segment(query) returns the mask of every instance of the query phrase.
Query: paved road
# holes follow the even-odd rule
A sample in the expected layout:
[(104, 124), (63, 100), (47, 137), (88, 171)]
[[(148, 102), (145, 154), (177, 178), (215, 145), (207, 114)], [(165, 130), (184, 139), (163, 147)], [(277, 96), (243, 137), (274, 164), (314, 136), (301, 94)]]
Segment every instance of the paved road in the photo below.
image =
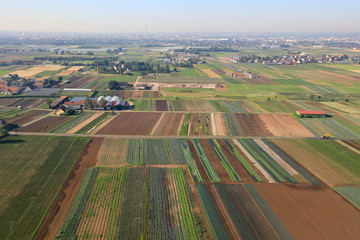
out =
[[(12, 131), (8, 133), (11, 135), (27, 135), (50, 136), (68, 136), (73, 137), (71, 136), (78, 137), (109, 137), (113, 138), (136, 139), (175, 139), (182, 138), (186, 139), (193, 138), (201, 139), (220, 138), (226, 138), (235, 139), (239, 138), (252, 139), (261, 139), (265, 138), (270, 139), (322, 139), (320, 138), (314, 137), (308, 138), (310, 137), (288, 137), (266, 136), (256, 137), (250, 136), (252, 137), (236, 136), (214, 136), (210, 135), (204, 136), (161, 136), (139, 135), (113, 135), (95, 134), (97, 135), (91, 134), (74, 134), (60, 133), (26, 132), (20, 132)], [(334, 138), (332, 139), (343, 140), (360, 140), (360, 138)]]

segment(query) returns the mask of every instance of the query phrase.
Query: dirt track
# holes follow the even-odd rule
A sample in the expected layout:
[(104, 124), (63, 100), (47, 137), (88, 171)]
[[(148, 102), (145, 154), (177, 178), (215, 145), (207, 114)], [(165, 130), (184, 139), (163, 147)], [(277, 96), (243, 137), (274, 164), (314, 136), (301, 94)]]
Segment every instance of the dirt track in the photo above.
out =
[(44, 220), (34, 239), (55, 239), (56, 236), (66, 216), (79, 187), (81, 183), (82, 176), (86, 169), (96, 165), (97, 158), (96, 157), (99, 150), (103, 141), (103, 138), (93, 138), (86, 144), (76, 163), (73, 168), (65, 182), (60, 191)]

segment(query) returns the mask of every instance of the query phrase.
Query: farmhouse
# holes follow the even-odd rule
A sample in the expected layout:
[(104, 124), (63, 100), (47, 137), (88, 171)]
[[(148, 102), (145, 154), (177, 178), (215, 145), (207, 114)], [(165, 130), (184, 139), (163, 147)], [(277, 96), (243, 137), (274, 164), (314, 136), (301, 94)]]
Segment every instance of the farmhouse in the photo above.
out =
[(60, 104), (64, 104), (64, 102), (68, 100), (68, 97), (66, 96), (61, 96), (61, 97), (55, 100), (50, 106), (52, 108), (58, 108)]
[(305, 117), (315, 118), (315, 117), (319, 118), (320, 117), (324, 117), (324, 118), (326, 117), (326, 113), (323, 111), (308, 111), (298, 110), (300, 111), (296, 111), (296, 114), (302, 118)]

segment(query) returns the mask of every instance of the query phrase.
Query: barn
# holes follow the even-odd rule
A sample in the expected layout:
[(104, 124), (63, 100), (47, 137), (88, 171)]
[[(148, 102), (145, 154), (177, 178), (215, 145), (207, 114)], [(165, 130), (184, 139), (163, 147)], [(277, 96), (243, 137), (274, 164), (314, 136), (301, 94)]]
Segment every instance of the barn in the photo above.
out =
[(296, 111), (296, 113), (299, 117), (304, 118), (304, 117), (313, 118), (325, 118), (327, 116), (325, 112), (323, 111), (310, 111), (298, 110), (300, 111)]

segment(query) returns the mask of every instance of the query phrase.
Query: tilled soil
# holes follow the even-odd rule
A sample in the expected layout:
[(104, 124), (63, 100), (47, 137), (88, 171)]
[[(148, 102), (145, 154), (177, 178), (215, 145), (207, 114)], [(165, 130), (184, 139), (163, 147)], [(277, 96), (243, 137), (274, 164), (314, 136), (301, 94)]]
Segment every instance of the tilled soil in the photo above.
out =
[(39, 116), (47, 112), (47, 111), (36, 110), (32, 110), (30, 111), (25, 113), (19, 116), (12, 118), (8, 120), (8, 123), (14, 124), (18, 124), (19, 126), (29, 122), (35, 120), (37, 116)]
[(65, 122), (71, 119), (71, 117), (61, 117), (49, 116), (44, 118), (29, 125), (19, 129), (20, 132), (48, 132)]
[(152, 113), (130, 112), (123, 112), (116, 117), (104, 127), (96, 133), (99, 134), (122, 135), (149, 135), (157, 122), (161, 116), (161, 113)]
[(165, 113), (163, 118), (160, 119), (159, 122), (153, 132), (152, 135), (172, 136), (174, 136), (178, 134), (178, 130), (182, 120), (182, 118), (184, 114), (182, 113)]

